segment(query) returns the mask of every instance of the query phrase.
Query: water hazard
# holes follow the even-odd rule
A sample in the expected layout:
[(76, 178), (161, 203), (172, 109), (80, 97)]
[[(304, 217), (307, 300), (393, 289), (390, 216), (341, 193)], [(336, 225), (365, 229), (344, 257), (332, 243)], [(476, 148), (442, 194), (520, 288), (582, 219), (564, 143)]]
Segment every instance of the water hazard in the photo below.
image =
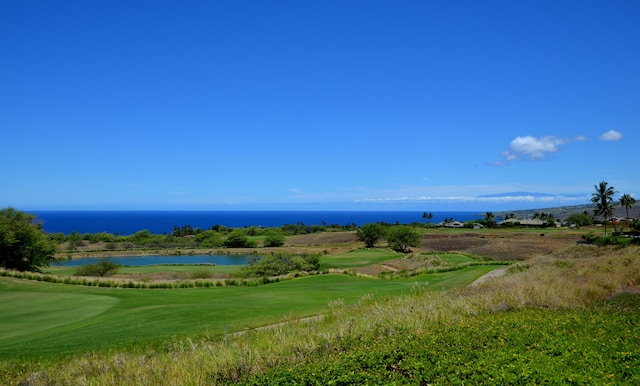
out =
[[(128, 266), (168, 265), (185, 264), (189, 265), (196, 264), (233, 265), (245, 265), (250, 256), (246, 255), (184, 255), (182, 256), (137, 256), (115, 257), (108, 258), (109, 261), (119, 265)], [(85, 258), (83, 259), (78, 259), (61, 261), (53, 263), (53, 265), (62, 266), (78, 266), (97, 263), (102, 258)]]

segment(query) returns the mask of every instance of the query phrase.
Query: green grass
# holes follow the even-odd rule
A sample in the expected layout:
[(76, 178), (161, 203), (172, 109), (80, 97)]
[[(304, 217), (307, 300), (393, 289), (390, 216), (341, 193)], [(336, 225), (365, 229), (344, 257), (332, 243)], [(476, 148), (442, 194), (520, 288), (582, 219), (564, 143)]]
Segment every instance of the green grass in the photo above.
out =
[(320, 257), (321, 269), (332, 268), (342, 268), (340, 269), (363, 267), (389, 260), (398, 258), (404, 255), (387, 249), (377, 248), (373, 249), (359, 249), (344, 253)]
[(2, 318), (0, 322), (0, 340), (12, 337), (25, 335), (72, 323), (77, 323), (85, 319), (93, 317), (118, 304), (118, 299), (110, 296), (57, 292), (3, 291), (0, 295), (0, 314)]
[[(424, 275), (405, 280), (387, 280), (340, 275), (321, 275), (305, 277), (257, 287), (230, 287), (171, 289), (133, 289), (89, 287), (0, 278), (0, 299), (7, 300), (2, 319), (10, 322), (3, 325), (2, 339), (0, 339), (0, 357), (56, 355), (93, 350), (153, 345), (176, 336), (221, 335), (225, 333), (277, 323), (287, 318), (298, 318), (326, 312), (329, 302), (340, 300), (351, 304), (366, 295), (383, 296), (407, 293), (418, 284), (434, 291), (468, 284), (496, 266), (475, 266), (454, 272)], [(57, 313), (57, 319), (50, 324), (45, 320), (30, 322), (31, 315), (52, 313)], [(11, 318), (5, 319), (5, 312)], [(63, 299), (60, 304), (55, 299)]]
[(448, 324), (434, 325), (428, 330), (400, 331), (394, 336), (381, 339), (375, 336), (333, 341), (297, 367), (279, 366), (265, 373), (247, 380), (241, 384), (264, 385), (306, 384), (310, 385), (347, 384), (583, 384), (640, 384), (640, 313), (613, 312), (601, 310), (582, 311), (570, 310), (557, 311), (524, 309), (518, 311), (489, 314)]

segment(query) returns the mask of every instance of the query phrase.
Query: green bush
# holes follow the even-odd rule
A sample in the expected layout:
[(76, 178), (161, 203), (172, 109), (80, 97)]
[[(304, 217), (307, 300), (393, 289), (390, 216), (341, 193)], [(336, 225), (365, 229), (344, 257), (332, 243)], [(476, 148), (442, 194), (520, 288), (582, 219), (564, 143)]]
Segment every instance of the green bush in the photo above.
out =
[(253, 257), (248, 261), (248, 265), (242, 267), (237, 274), (240, 277), (269, 277), (281, 275), (297, 271), (313, 271), (319, 269), (320, 261), (318, 254), (312, 254), (296, 255), (292, 253), (278, 252), (274, 252), (267, 256), (261, 257), (257, 256)]
[(190, 275), (192, 279), (206, 279), (211, 278), (213, 277), (213, 273), (209, 271), (201, 270), (197, 271), (195, 271), (190, 274), (192, 275)]
[(110, 276), (114, 274), (118, 271), (119, 265), (109, 261), (108, 259), (101, 259), (98, 263), (94, 264), (89, 264), (77, 267), (74, 274), (76, 276), (97, 276), (99, 277)]
[(236, 230), (229, 234), (226, 240), (224, 240), (224, 246), (228, 248), (255, 248), (257, 245), (255, 241), (249, 239), (249, 238), (244, 232), (240, 230)]
[(274, 229), (267, 232), (264, 241), (264, 246), (267, 247), (279, 247), (284, 245), (286, 240), (284, 234), (279, 230)]

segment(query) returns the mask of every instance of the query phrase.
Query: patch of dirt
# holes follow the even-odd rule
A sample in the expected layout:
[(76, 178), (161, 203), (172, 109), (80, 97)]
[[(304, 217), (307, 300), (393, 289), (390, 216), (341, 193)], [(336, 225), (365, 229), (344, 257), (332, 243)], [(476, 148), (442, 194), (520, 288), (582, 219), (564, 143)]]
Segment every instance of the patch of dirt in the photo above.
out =
[(389, 272), (393, 271), (393, 270), (386, 266), (388, 264), (384, 263), (386, 264), (384, 265), (374, 264), (370, 266), (362, 267), (355, 268), (351, 270), (359, 274), (371, 276), (376, 276), (384, 272)]
[(285, 246), (294, 249), (302, 249), (319, 252), (327, 251), (332, 254), (346, 252), (355, 248), (362, 246), (362, 243), (357, 240), (355, 232), (326, 232), (322, 233), (317, 233), (301, 235), (287, 236)]
[(539, 233), (527, 232), (519, 233), (515, 232), (511, 233), (502, 232), (493, 234), (489, 233), (472, 233), (439, 235), (427, 234), (423, 236), (420, 251), (445, 252), (463, 252), (482, 255), (495, 260), (523, 260), (536, 256), (546, 254), (575, 245), (580, 240), (580, 236), (571, 234), (548, 234), (543, 231)]

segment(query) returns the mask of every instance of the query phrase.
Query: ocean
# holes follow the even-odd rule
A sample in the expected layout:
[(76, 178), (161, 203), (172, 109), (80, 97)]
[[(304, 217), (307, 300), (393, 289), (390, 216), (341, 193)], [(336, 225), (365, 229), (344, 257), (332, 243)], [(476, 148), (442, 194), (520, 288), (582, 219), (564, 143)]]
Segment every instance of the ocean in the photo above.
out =
[(191, 226), (195, 228), (208, 229), (215, 225), (221, 225), (233, 228), (256, 226), (267, 227), (278, 227), (288, 224), (302, 223), (306, 225), (340, 225), (355, 224), (359, 226), (367, 223), (378, 222), (409, 224), (413, 222), (425, 222), (438, 223), (449, 217), (459, 221), (482, 219), (484, 214), (476, 212), (432, 212), (433, 218), (428, 220), (421, 218), (424, 212), (406, 211), (29, 211), (41, 221), (44, 230), (49, 233), (61, 233), (68, 234), (75, 231), (82, 234), (106, 232), (117, 235), (129, 235), (145, 229), (154, 234), (172, 233), (174, 226)]

